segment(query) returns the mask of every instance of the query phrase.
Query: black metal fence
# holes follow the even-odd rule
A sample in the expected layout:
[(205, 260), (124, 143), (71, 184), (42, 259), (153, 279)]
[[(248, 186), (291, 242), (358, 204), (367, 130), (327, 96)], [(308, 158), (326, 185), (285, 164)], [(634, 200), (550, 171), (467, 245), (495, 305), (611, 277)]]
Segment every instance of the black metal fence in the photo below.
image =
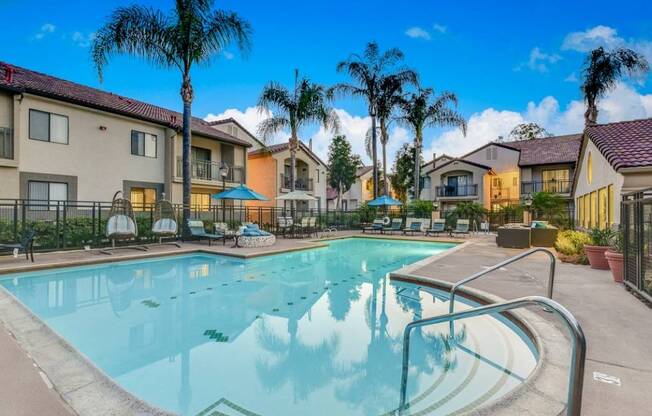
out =
[(625, 284), (652, 303), (652, 188), (624, 195), (621, 204), (621, 225), (623, 233), (624, 275)]

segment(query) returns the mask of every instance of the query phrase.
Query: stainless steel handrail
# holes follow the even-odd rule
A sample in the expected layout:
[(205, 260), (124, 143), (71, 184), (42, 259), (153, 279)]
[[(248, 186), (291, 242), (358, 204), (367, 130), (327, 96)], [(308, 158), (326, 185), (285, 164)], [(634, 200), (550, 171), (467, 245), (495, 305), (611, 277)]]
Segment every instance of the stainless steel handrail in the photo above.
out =
[(556, 263), (556, 259), (554, 255), (551, 251), (544, 248), (535, 248), (507, 259), (485, 270), (476, 273), (456, 283), (451, 287), (450, 296), (449, 313), (454, 313), (455, 295), (458, 289), (466, 284), (479, 278), (489, 273), (514, 262), (538, 252), (544, 252), (549, 256), (550, 262), (548, 285), (548, 298), (553, 299), (553, 291)]
[(540, 296), (529, 296), (495, 304), (488, 305), (454, 313), (419, 320), (409, 323), (404, 330), (402, 376), (401, 380), (400, 401), (398, 412), (399, 416), (407, 407), (406, 400), (409, 359), (410, 337), (411, 331), (416, 327), (463, 319), (520, 308), (536, 304), (543, 305), (561, 317), (569, 329), (572, 338), (571, 359), (569, 371), (569, 380), (566, 416), (580, 416), (586, 352), (586, 341), (580, 325), (573, 315), (560, 304), (551, 299)]

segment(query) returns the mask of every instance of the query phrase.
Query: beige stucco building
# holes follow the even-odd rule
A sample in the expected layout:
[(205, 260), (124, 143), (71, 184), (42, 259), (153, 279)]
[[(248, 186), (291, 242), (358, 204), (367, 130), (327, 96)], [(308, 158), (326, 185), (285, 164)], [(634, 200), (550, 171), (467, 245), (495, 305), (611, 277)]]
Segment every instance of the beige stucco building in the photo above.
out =
[(620, 203), (622, 194), (652, 187), (652, 119), (637, 120), (597, 125), (587, 127), (583, 136), (578, 168), (575, 176), (574, 191), (577, 225), (584, 228), (609, 227), (620, 223)]
[[(182, 136), (180, 132), (181, 114), (145, 103), (0, 62), (0, 169), (0, 199), (20, 199), (95, 201), (107, 201), (120, 189), (135, 203), (152, 203), (163, 196), (175, 203), (182, 203), (181, 158)], [(223, 184), (228, 188), (246, 182), (247, 152), (250, 143), (217, 129), (200, 119), (194, 118), (192, 122), (192, 205), (204, 207), (211, 204), (210, 194), (221, 191), (223, 183), (219, 168), (225, 163), (229, 168)]]

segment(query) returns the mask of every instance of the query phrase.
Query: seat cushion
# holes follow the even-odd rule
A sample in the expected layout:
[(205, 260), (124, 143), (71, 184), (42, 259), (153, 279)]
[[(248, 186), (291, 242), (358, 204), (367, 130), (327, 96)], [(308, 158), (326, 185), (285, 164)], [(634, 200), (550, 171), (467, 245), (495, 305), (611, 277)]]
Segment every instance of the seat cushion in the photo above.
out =
[(173, 235), (177, 233), (177, 225), (176, 221), (170, 218), (163, 218), (156, 221), (152, 227), (152, 232), (155, 234), (166, 234)]
[(106, 233), (108, 237), (130, 237), (136, 235), (136, 225), (132, 218), (126, 215), (119, 214), (121, 215), (115, 215), (111, 217), (107, 220)]

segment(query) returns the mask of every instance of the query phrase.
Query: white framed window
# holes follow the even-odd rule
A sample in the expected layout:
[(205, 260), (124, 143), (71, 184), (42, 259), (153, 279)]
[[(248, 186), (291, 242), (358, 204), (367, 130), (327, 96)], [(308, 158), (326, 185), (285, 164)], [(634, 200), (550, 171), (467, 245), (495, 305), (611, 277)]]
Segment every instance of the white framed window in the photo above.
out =
[(33, 109), (29, 109), (29, 139), (57, 143), (64, 144), (68, 144), (69, 128), (69, 120), (67, 116), (51, 113)]
[(153, 158), (157, 158), (157, 136), (152, 134), (142, 132), (134, 130), (132, 130), (131, 135), (131, 155), (143, 156)]
[(68, 200), (68, 183), (37, 181), (28, 181), (28, 199), (31, 201), (40, 201), (29, 209), (36, 210), (56, 210), (56, 205), (52, 204), (52, 202)]

